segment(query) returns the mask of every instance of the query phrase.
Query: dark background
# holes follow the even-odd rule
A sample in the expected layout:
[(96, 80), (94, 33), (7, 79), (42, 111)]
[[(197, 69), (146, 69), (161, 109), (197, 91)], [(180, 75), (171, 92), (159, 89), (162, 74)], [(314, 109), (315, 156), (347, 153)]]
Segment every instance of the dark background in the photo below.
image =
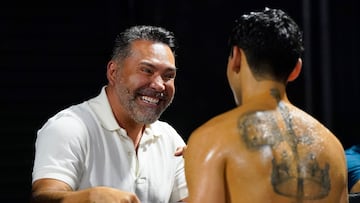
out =
[(271, 1), (251, 0), (221, 0), (195, 1), (183, 0), (172, 1), (168, 0), (120, 0), (116, 1), (104, 0), (66, 1), (8, 1), (0, 6), (0, 79), (1, 151), (0, 202), (28, 202), (30, 193), (32, 164), (36, 132), (48, 118), (69, 105), (79, 103), (98, 94), (106, 81), (105, 73), (114, 37), (127, 26), (135, 24), (150, 24), (163, 26), (175, 32), (180, 46), (178, 52), (177, 65), (179, 69), (176, 81), (177, 90), (174, 102), (161, 118), (172, 124), (186, 140), (191, 131), (210, 118), (235, 106), (231, 92), (226, 79), (226, 66), (228, 50), (226, 45), (229, 29), (234, 19), (246, 11), (268, 7), (281, 8), (290, 14), (298, 23), (304, 31), (306, 52), (305, 50), (303, 71), (299, 79), (289, 85), (288, 90), (289, 99), (322, 122), (335, 134), (346, 148), (355, 143), (359, 143), (358, 134), (360, 128), (359, 119), (359, 50), (359, 4), (357, 0), (319, 1), (303, 0), (275, 0)]

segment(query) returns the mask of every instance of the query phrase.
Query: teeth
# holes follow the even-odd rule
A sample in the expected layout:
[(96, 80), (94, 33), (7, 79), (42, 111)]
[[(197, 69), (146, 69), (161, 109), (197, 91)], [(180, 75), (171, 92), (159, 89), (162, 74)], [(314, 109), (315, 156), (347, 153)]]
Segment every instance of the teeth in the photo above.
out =
[(149, 103), (153, 104), (157, 104), (159, 101), (159, 99), (146, 96), (142, 96), (141, 99), (146, 102)]

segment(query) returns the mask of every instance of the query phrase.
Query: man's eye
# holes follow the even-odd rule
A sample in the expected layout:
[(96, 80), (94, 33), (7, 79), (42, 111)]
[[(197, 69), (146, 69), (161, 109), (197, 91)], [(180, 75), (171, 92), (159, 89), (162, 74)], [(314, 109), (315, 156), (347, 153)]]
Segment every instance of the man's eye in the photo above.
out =
[(176, 75), (174, 74), (165, 74), (164, 77), (165, 80), (169, 80), (174, 79)]
[(142, 68), (142, 71), (146, 73), (151, 74), (153, 73), (153, 70), (149, 68)]

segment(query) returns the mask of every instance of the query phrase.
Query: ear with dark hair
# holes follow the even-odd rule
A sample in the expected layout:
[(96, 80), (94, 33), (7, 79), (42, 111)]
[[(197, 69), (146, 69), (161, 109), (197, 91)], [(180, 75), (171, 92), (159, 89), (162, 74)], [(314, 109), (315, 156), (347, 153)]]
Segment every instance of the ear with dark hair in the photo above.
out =
[(232, 46), (229, 58), (229, 62), (231, 69), (237, 73), (240, 71), (241, 61), (242, 60), (241, 57), (243, 57), (244, 53), (240, 48), (236, 46)]
[(300, 74), (302, 66), (302, 62), (301, 58), (299, 58), (293, 70), (288, 77), (287, 81), (290, 82), (294, 81)]

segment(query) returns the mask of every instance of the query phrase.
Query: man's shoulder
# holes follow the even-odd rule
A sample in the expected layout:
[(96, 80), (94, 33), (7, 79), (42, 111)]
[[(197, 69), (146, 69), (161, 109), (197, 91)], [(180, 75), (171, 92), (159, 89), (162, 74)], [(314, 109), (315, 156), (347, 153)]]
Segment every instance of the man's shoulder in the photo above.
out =
[(165, 131), (167, 135), (168, 131), (169, 132), (177, 134), (177, 133), (174, 127), (169, 123), (165, 121), (159, 120), (158, 120), (153, 123), (147, 126), (151, 129), (151, 130), (157, 133), (159, 133), (163, 134)]
[(75, 104), (67, 107), (59, 111), (53, 115), (47, 120), (45, 125), (48, 124), (59, 123), (64, 122), (68, 124), (75, 123), (78, 121), (79, 121), (88, 116), (90, 112), (90, 108), (88, 106), (84, 101), (83, 103)]

